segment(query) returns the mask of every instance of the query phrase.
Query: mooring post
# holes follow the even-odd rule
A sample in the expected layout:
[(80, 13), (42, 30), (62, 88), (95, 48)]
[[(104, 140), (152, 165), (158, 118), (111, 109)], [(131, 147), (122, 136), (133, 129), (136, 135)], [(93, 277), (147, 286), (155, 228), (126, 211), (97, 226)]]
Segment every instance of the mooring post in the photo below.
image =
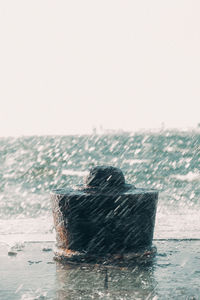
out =
[(124, 255), (132, 253), (141, 253), (150, 249), (152, 245), (158, 195), (158, 191), (151, 189), (139, 189), (130, 184), (126, 184), (124, 176), (121, 170), (117, 168), (108, 166), (100, 166), (91, 169), (85, 180), (85, 185), (76, 189), (61, 189), (53, 190), (51, 194), (53, 209), (54, 222), (56, 231), (57, 247), (58, 247), (57, 256), (69, 258), (74, 257), (79, 258), (84, 256), (91, 260), (95, 259), (95, 257), (103, 257), (106, 255)]

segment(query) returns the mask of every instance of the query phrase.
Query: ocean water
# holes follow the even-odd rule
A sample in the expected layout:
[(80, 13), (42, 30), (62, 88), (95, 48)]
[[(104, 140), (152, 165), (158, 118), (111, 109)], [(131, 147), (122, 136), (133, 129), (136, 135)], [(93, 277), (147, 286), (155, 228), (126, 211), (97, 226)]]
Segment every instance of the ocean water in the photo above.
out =
[[(82, 184), (85, 176), (90, 168), (97, 165), (111, 165), (119, 168), (123, 171), (127, 183), (133, 184), (137, 187), (154, 188), (159, 190), (159, 200), (158, 204), (154, 237), (154, 242), (162, 246), (162, 241), (196, 241), (200, 240), (200, 131), (194, 131), (179, 132), (175, 131), (163, 131), (161, 132), (144, 132), (131, 134), (127, 133), (120, 134), (69, 136), (36, 136), (12, 138), (0, 138), (0, 242), (11, 246), (26, 242), (55, 242), (55, 236), (51, 209), (50, 194), (51, 189)], [(167, 249), (161, 251), (164, 256)]]

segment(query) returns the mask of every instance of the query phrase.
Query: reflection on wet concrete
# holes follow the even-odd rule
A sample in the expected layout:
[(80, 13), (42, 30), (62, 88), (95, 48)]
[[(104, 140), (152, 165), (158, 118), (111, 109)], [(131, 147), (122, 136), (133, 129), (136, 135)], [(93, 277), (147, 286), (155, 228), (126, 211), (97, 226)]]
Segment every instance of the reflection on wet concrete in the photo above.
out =
[(126, 267), (109, 266), (99, 265), (63, 265), (56, 262), (56, 295), (58, 300), (73, 299), (146, 299), (150, 300), (167, 299), (191, 299), (195, 300), (199, 299), (200, 291), (200, 282), (199, 278), (200, 270), (199, 266), (200, 256), (200, 240), (165, 240), (161, 241), (155, 241), (158, 251), (155, 257), (149, 263)]
[(57, 282), (57, 292), (56, 290), (57, 299), (61, 300), (68, 299), (152, 299), (156, 294), (155, 290), (157, 284), (154, 277), (153, 265), (149, 266), (138, 265), (130, 268), (124, 268), (107, 266), (87, 265), (82, 266), (74, 265), (63, 265), (57, 262), (56, 266)]

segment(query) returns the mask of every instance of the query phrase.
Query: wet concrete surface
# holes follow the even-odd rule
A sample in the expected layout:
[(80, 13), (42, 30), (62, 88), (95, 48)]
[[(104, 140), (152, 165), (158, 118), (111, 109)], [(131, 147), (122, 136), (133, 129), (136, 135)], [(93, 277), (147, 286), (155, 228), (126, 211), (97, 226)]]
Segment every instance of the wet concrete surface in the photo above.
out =
[(154, 240), (154, 244), (157, 248), (157, 253), (151, 264), (145, 266), (139, 265), (128, 267), (122, 267), (86, 264), (84, 265), (64, 265), (54, 261), (54, 242), (46, 242), (17, 244), (11, 248), (4, 244), (0, 244), (0, 300), (23, 299), (21, 300), (43, 299), (141, 299), (200, 299), (200, 240)]

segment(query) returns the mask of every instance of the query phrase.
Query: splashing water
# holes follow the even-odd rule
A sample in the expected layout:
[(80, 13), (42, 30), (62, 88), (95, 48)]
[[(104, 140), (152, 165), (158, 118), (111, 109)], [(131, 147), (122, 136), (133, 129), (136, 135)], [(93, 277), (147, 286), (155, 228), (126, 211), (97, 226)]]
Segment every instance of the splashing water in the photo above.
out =
[(111, 135), (77, 136), (59, 136), (7, 138), (0, 138), (0, 241), (8, 242), (27, 240), (31, 241), (42, 240), (54, 240), (53, 223), (51, 213), (51, 206), (49, 195), (51, 189), (75, 185), (83, 183), (83, 179), (89, 168), (98, 165), (111, 165), (122, 169), (127, 183), (131, 183), (138, 187), (155, 188), (159, 190), (159, 199), (154, 239), (171, 238), (177, 239), (186, 238), (200, 238), (199, 230), (200, 226), (199, 214), (200, 210), (199, 198), (200, 192), (200, 134), (196, 132), (163, 132), (161, 133), (146, 133)]

